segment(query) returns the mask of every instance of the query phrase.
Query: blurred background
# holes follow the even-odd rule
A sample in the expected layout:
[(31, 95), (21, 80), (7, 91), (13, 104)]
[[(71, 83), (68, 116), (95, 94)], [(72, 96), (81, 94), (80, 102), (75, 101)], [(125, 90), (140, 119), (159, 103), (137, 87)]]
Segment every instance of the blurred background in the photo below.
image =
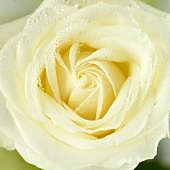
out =
[[(35, 10), (42, 1), (43, 0), (0, 0), (0, 24), (2, 24), (18, 18), (22, 16), (27, 15)], [(145, 161), (139, 164), (137, 168), (134, 170), (170, 170), (170, 140), (168, 139), (163, 139), (159, 144), (158, 151), (158, 155), (152, 160)], [(8, 151), (4, 150), (6, 149), (0, 148), (0, 170), (39, 170), (39, 169), (25, 162), (17, 152), (17, 151)], [(170, 0), (140, 0), (159, 9), (170, 13)]]

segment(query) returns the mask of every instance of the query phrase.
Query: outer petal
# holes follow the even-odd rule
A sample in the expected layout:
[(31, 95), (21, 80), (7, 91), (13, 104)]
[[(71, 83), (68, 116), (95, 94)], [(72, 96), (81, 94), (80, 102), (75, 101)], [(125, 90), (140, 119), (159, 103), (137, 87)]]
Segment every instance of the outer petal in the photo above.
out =
[[(2, 122), (0, 120), (0, 142), (0, 147), (3, 147), (9, 150), (15, 149), (14, 148), (14, 141), (5, 135), (1, 128), (1, 126)], [(6, 113), (7, 114), (8, 114), (8, 110), (6, 108), (6, 100), (3, 95), (1, 91), (0, 92), (0, 119), (1, 120), (3, 121)]]
[[(44, 0), (37, 10), (41, 10), (47, 7), (50, 7), (57, 4), (61, 4), (74, 6), (76, 8), (80, 8), (90, 5), (100, 2), (102, 1), (100, 0), (80, 0), (82, 1), (74, 0), (66, 0), (68, 1), (64, 0)], [(103, 2), (110, 4), (115, 4), (113, 3), (123, 6), (133, 5), (138, 6), (134, 0), (118, 0), (120, 1), (114, 0), (103, 0)]]
[(12, 140), (8, 137), (1, 131), (0, 132), (0, 147), (7, 148), (5, 149), (11, 150), (15, 149), (14, 142), (13, 140)]
[(24, 91), (24, 86), (19, 79), (17, 74), (16, 71), (15, 65), (16, 63), (16, 42), (20, 37), (19, 33), (17, 36), (10, 40), (8, 42), (0, 52), (0, 89), (3, 93), (3, 94), (8, 101), (10, 103), (22, 114), (31, 116), (30, 112), (31, 113), (28, 102), (27, 103)]
[(122, 166), (119, 168), (111, 168), (113, 169), (109, 168), (97, 167), (93, 166), (88, 168), (78, 169), (81, 170), (132, 170), (139, 164), (135, 162), (135, 163), (130, 164), (126, 163)]
[(40, 155), (37, 153), (28, 148), (23, 146), (24, 145), (16, 144), (16, 148), (17, 150), (24, 159), (26, 161), (40, 168), (48, 170), (55, 170), (60, 169), (65, 170), (67, 169), (63, 169), (64, 168), (60, 166), (60, 165), (51, 160), (47, 160), (46, 158), (41, 155)]
[[(110, 169), (113, 165), (113, 161), (114, 163), (116, 159), (117, 160), (116, 163), (119, 168), (122, 163), (122, 165), (125, 163), (134, 164), (132, 163), (138, 162), (138, 163), (148, 159), (153, 159), (154, 157), (157, 153), (157, 148), (158, 144), (161, 139), (166, 137), (167, 123), (167, 117), (166, 117), (163, 122), (162, 124), (149, 134), (146, 136), (139, 137), (136, 141), (131, 141), (127, 144), (122, 147), (122, 151), (121, 149), (117, 154), (115, 154), (107, 160), (100, 164), (100, 166), (105, 167), (110, 167)], [(123, 154), (123, 158), (122, 156)], [(114, 166), (116, 166), (115, 164)]]
[[(32, 164), (38, 166), (36, 167), (42, 168), (46, 170), (59, 170), (57, 169), (67, 170), (67, 168), (65, 168), (56, 162), (55, 162), (51, 160), (47, 160), (42, 156), (36, 153), (29, 149), (17, 144), (16, 146), (17, 150), (22, 156), (26, 161)], [(137, 162), (130, 164), (126, 163), (121, 167), (120, 168), (116, 168), (112, 169), (112, 170), (132, 170), (133, 169), (138, 165), (138, 162)], [(111, 170), (111, 169), (110, 168), (106, 168), (100, 167), (92, 166), (88, 168), (79, 168), (76, 170)]]
[(6, 42), (12, 37), (20, 32), (21, 32), (25, 25), (27, 20), (27, 17), (22, 17), (24, 18), (21, 18), (17, 20), (1, 25), (0, 26), (0, 50)]
[[(142, 3), (139, 3), (141, 8), (137, 8), (133, 6), (130, 7), (129, 10), (133, 15), (137, 21), (141, 29), (146, 32), (152, 42), (161, 47), (165, 52), (164, 56), (167, 57), (166, 55), (170, 53), (169, 43), (170, 39), (170, 32), (169, 34), (170, 26), (170, 14), (164, 13), (155, 9), (151, 8), (150, 8), (146, 5)], [(144, 21), (146, 22), (143, 22)]]
[(8, 108), (8, 106), (6, 100), (1, 91), (0, 92), (0, 124), (0, 147), (4, 147), (9, 150), (11, 150), (15, 148), (15, 142), (21, 143), (24, 144), (24, 141), (23, 141), (21, 136), (16, 127), (15, 123), (11, 114)]
[[(112, 152), (108, 149), (104, 150), (85, 150), (85, 151), (74, 148), (58, 140), (54, 139), (51, 135), (46, 132), (41, 123), (39, 123), (34, 120), (23, 118), (25, 117), (19, 114), (18, 114), (16, 110), (11, 106), (9, 106), (11, 112), (12, 112), (15, 123), (16, 127), (17, 125), (17, 130), (15, 129), (14, 129), (16, 134), (15, 135), (15, 141), (19, 139), (19, 135), (18, 137), (16, 131), (18, 130), (24, 139), (25, 143), (21, 142), (23, 143), (21, 144), (29, 148), (34, 152), (42, 156), (43, 155), (44, 156), (46, 160), (50, 160), (55, 161), (55, 164), (60, 165), (60, 166), (65, 168), (66, 169), (73, 169), (92, 166), (97, 164), (103, 160), (107, 159), (111, 156)], [(41, 165), (38, 166), (41, 167)]]

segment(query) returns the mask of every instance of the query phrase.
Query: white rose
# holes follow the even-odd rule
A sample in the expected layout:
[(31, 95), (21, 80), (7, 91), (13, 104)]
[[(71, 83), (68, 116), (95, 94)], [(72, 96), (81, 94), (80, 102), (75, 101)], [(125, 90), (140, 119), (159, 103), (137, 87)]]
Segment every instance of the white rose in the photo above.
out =
[[(0, 53), (0, 135), (1, 145), (10, 149), (15, 147), (26, 161), (44, 169), (57, 170), (80, 169), (103, 169), (111, 168), (117, 170), (130, 170), (135, 168), (141, 161), (153, 158), (156, 154), (159, 141), (169, 135), (168, 122), (169, 117), (170, 89), (170, 15), (157, 10), (136, 0), (106, 0), (99, 2), (98, 0), (64, 1), (46, 0), (36, 12), (30, 16), (24, 29), (11, 39), (2, 39), (3, 43)], [(1, 31), (1, 35), (6, 34)]]

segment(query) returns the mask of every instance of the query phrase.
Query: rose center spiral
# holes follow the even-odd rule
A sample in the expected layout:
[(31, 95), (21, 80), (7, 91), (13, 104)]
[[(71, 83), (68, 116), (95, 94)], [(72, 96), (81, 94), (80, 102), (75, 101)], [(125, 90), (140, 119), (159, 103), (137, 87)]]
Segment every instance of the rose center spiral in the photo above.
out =
[(125, 77), (118, 65), (111, 61), (104, 59), (105, 53), (107, 53), (107, 49), (96, 49), (89, 46), (86, 44), (74, 43), (65, 49), (61, 50), (56, 49), (56, 53), (53, 65), (52, 63), (51, 65), (47, 58), (46, 64), (46, 68), (42, 74), (41, 79), (43, 88), (45, 92), (57, 100), (60, 104), (64, 103), (68, 105), (74, 112), (76, 114), (85, 119), (90, 120), (95, 120), (103, 118), (114, 101), (122, 85), (125, 80)]

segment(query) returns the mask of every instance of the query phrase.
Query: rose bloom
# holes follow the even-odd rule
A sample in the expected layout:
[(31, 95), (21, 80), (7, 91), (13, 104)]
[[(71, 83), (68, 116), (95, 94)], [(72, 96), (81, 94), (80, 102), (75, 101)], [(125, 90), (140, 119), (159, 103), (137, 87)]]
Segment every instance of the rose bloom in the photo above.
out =
[(57, 0), (45, 0), (41, 5), (28, 19), (24, 18), (0, 26), (0, 44), (1, 48), (0, 55), (0, 145), (10, 150), (16, 149), (26, 161), (41, 168), (51, 170), (93, 169), (133, 170), (141, 161), (154, 158), (157, 152), (157, 147), (160, 140), (169, 135), (168, 125), (170, 104), (170, 15), (155, 9), (137, 0), (105, 0), (101, 1), (95, 0)]

